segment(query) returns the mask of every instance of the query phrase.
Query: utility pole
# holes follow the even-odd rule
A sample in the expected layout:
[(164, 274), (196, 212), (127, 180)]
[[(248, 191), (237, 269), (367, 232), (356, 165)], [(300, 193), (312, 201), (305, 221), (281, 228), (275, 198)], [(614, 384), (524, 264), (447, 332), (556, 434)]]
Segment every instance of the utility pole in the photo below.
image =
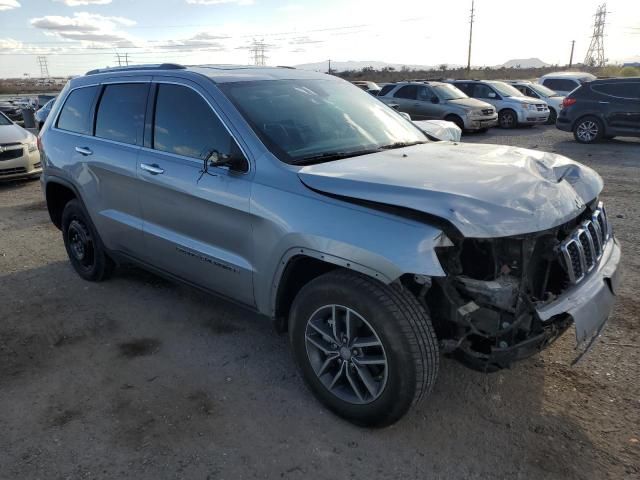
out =
[(41, 76), (43, 78), (48, 78), (49, 76), (47, 60), (47, 56), (38, 56), (37, 59), (38, 64), (40, 68)]
[(472, 0), (471, 12), (470, 17), (470, 30), (469, 37), (468, 58), (467, 71), (469, 74), (471, 67), (471, 59), (472, 39), (473, 27), (474, 19), (474, 15), (475, 11), (474, 6), (474, 0)]
[(606, 21), (606, 3), (602, 3), (598, 8), (596, 12), (591, 41), (589, 48), (585, 57), (584, 64), (590, 66), (603, 67), (606, 63), (604, 48), (604, 29)]
[(329, 58), (328, 63), (328, 72), (326, 73), (331, 74), (332, 70), (331, 72), (331, 61)]
[(576, 40), (572, 40), (571, 45), (572, 43), (571, 50), (569, 65), (569, 68), (573, 67), (572, 66), (574, 53), (575, 41)]

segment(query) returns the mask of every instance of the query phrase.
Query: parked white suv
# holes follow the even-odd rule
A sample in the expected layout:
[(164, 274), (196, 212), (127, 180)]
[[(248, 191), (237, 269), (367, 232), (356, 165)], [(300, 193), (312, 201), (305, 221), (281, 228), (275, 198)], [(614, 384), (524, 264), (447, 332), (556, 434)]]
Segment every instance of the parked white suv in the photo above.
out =
[(589, 73), (583, 72), (553, 72), (540, 77), (538, 83), (552, 90), (561, 95), (566, 95), (584, 83), (595, 80), (597, 77)]

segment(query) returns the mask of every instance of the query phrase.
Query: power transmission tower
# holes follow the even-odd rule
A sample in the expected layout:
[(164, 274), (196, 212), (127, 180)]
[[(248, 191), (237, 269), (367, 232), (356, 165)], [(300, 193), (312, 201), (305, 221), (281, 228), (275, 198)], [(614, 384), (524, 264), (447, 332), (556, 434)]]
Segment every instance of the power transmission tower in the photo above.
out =
[(116, 61), (118, 62), (118, 66), (129, 66), (129, 60), (128, 53), (120, 54), (121, 53), (116, 53)]
[(472, 39), (473, 27), (475, 15), (474, 2), (474, 0), (472, 0), (471, 12), (470, 17), (470, 31), (469, 36), (468, 57), (467, 72), (470, 72), (471, 66), (471, 57)]
[(604, 29), (606, 21), (606, 3), (602, 3), (596, 11), (591, 42), (584, 60), (584, 64), (590, 66), (603, 67), (606, 63), (604, 48)]
[(262, 39), (259, 41), (254, 39), (252, 44), (249, 50), (250, 54), (250, 62), (257, 66), (265, 66), (267, 57), (266, 54), (267, 50), (267, 46)]
[(49, 76), (47, 60), (47, 56), (38, 56), (37, 59), (38, 64), (40, 68), (41, 76), (43, 78), (48, 78)]

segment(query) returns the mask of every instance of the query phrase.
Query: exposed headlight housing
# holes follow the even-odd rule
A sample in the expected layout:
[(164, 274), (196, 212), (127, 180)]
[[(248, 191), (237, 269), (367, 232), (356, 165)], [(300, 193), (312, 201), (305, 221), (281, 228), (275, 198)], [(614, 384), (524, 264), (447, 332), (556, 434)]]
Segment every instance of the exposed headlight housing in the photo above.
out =
[(37, 144), (35, 141), (27, 144), (27, 148), (29, 153), (31, 153), (37, 150), (38, 150)]

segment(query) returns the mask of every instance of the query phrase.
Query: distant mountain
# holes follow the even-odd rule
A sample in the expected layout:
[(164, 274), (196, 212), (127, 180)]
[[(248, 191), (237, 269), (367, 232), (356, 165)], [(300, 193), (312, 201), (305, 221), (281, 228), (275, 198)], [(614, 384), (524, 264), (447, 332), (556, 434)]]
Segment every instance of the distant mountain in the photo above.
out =
[(530, 58), (526, 59), (511, 59), (498, 67), (511, 68), (538, 68), (545, 67), (551, 65), (544, 62), (538, 58)]
[[(413, 70), (430, 70), (438, 68), (434, 66), (396, 63), (390, 63), (379, 61), (331, 61), (331, 69), (334, 71), (340, 72), (348, 70), (361, 70), (364, 68), (370, 67), (376, 70), (381, 70), (384, 68), (393, 68), (399, 71), (404, 67)], [(306, 70), (326, 72), (328, 69), (328, 61), (322, 61), (324, 62), (309, 63), (305, 64), (295, 65), (296, 68)]]

